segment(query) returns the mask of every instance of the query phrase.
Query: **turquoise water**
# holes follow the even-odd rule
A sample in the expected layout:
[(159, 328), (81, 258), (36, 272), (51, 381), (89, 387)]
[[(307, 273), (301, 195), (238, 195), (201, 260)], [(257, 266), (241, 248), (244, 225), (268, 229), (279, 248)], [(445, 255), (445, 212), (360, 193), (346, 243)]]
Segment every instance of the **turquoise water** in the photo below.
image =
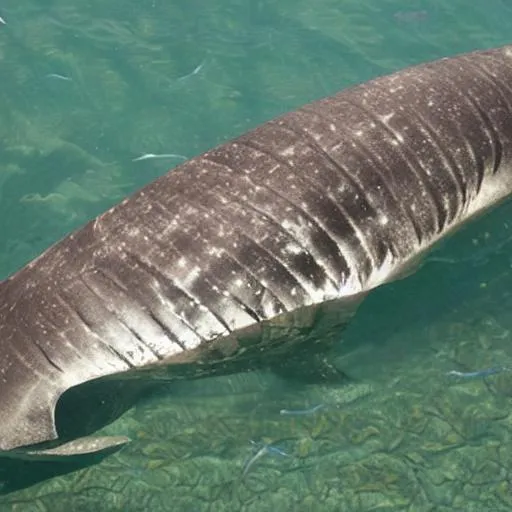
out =
[[(124, 450), (93, 466), (0, 496), (0, 510), (159, 511), (395, 511), (506, 511), (512, 509), (510, 436), (512, 432), (512, 377), (507, 373), (469, 381), (446, 378), (447, 370), (472, 371), (512, 362), (511, 276), (510, 205), (505, 205), (461, 232), (437, 251), (413, 277), (377, 291), (364, 305), (340, 341), (338, 362), (353, 379), (349, 386), (296, 388), (270, 374), (256, 373), (168, 386), (150, 401), (142, 402), (104, 430), (134, 438)], [(425, 60), (511, 42), (512, 6), (503, 0), (459, 1), (314, 0), (183, 2), (108, 0), (83, 2), (3, 0), (0, 15), (0, 80), (0, 278), (6, 277), (58, 239), (178, 163), (283, 112), (347, 86)], [(244, 474), (245, 463), (256, 452), (250, 441), (271, 443), (288, 454), (266, 453)], [(22, 472), (35, 481), (54, 468), (26, 466)], [(323, 406), (311, 414), (280, 414), (281, 409), (300, 410)], [(175, 156), (135, 160), (146, 153)]]

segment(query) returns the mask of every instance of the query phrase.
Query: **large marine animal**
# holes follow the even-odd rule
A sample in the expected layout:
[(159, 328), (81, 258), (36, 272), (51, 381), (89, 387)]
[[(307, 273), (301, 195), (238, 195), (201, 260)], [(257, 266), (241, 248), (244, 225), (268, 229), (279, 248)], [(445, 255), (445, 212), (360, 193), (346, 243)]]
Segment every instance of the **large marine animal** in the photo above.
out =
[[(127, 441), (123, 438), (90, 437), (100, 424), (107, 423), (127, 408), (144, 384), (158, 379), (195, 378), (264, 366), (292, 375), (296, 366), (304, 377), (327, 379), (344, 374), (324, 361), (323, 348), (331, 345), (363, 299), (372, 289), (411, 273), (426, 251), (470, 219), (505, 199), (512, 193), (512, 45), (421, 64), (347, 89), (268, 122), (231, 141), (183, 163), (68, 236), (0, 284), (0, 449), (3, 456), (27, 458), (64, 457), (113, 449)], [(84, 428), (76, 430), (76, 414)]]

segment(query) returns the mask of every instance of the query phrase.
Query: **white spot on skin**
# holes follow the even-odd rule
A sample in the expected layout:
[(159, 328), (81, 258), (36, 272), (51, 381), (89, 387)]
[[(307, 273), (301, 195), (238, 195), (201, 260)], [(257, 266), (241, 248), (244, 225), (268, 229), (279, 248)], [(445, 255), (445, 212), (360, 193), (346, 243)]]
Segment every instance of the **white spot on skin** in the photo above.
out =
[(383, 122), (384, 123), (388, 123), (390, 119), (394, 116), (394, 113), (390, 113), (390, 114), (379, 116), (379, 120)]
[(286, 157), (287, 156), (294, 156), (295, 152), (295, 148), (292, 146), (289, 147), (280, 152), (281, 155)]
[(291, 254), (297, 255), (303, 253), (304, 251), (299, 245), (292, 243), (288, 243), (285, 248), (286, 251)]

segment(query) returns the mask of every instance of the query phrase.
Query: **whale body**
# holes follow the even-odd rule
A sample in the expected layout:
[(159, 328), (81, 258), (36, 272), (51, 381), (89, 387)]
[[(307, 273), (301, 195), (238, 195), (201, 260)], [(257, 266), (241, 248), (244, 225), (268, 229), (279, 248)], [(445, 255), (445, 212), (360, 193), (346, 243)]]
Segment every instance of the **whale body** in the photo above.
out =
[(59, 242), (0, 284), (0, 451), (22, 456), (79, 454), (123, 444), (118, 438), (95, 438), (91, 443), (63, 433), (55, 412), (59, 399), (70, 391), (84, 389), (93, 382), (135, 387), (145, 378), (192, 378), (236, 371), (260, 359), (274, 362), (337, 335), (371, 289), (409, 274), (432, 246), (476, 215), (506, 199), (512, 191), (512, 45), (426, 63), (366, 82), (288, 113), (180, 165)]

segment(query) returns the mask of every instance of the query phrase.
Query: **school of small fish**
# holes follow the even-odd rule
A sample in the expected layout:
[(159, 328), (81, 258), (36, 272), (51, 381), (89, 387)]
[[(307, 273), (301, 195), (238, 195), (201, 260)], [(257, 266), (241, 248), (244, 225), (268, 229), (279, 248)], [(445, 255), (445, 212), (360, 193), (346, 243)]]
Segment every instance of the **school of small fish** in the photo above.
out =
[[(251, 440), (251, 444), (257, 449), (253, 455), (247, 460), (242, 469), (242, 478), (244, 478), (256, 462), (267, 454), (276, 454), (282, 456), (290, 456), (290, 454), (277, 447), (272, 443), (257, 443)], [(456, 370), (449, 370), (445, 375), (449, 377), (464, 380), (468, 380), (482, 378), (482, 379), (505, 372), (512, 371), (512, 367), (500, 366), (495, 366), (479, 370), (464, 372)], [(280, 409), (279, 414), (283, 416), (308, 416), (313, 415), (320, 411), (325, 411), (329, 406), (326, 404), (321, 403), (304, 409)]]

